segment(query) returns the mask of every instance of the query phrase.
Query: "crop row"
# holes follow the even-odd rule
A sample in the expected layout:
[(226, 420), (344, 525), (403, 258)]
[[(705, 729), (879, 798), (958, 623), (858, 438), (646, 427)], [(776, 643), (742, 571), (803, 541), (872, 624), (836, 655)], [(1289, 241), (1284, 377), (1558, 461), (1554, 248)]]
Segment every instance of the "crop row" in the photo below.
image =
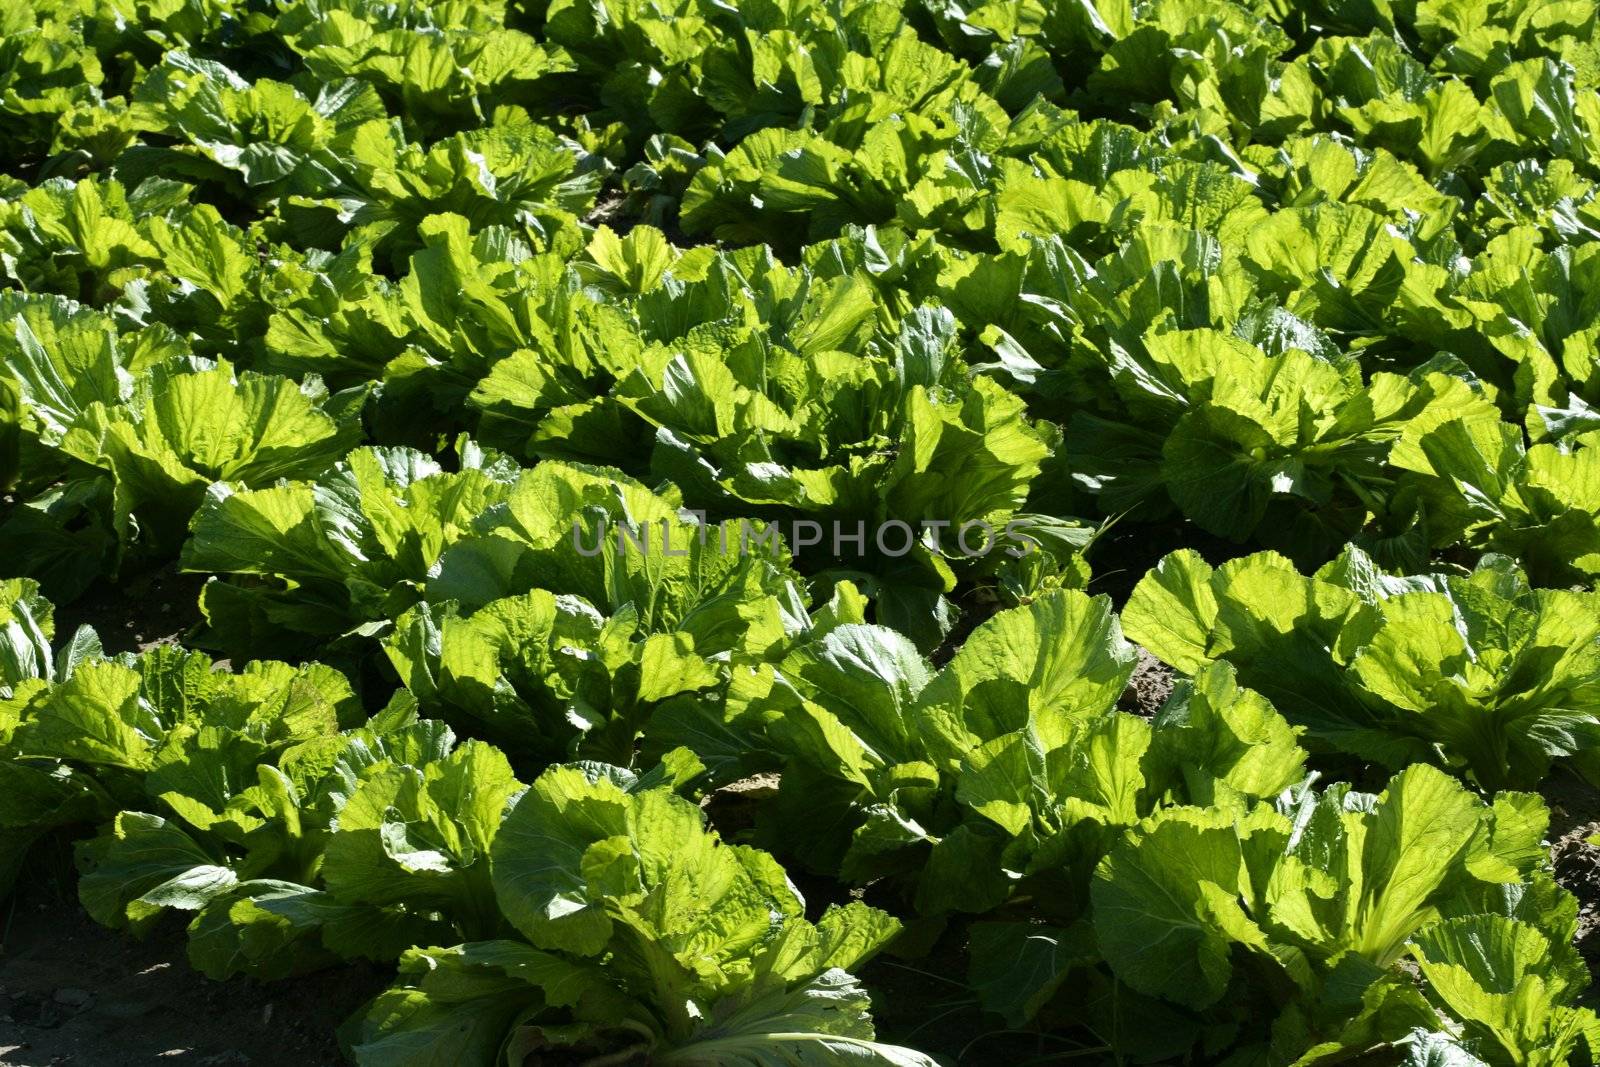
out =
[[(1536, 1065), (1600, 1061), (1600, 1036), (1574, 895), (1553, 876), (1543, 785), (1600, 775), (1600, 7), (1589, 0), (1002, 0), (552, 0), (0, 0), (0, 864), (0, 893), (35, 876), (41, 846), (76, 841), (81, 901), (97, 921), (137, 933), (181, 918), (198, 971), (279, 980), (365, 958), (398, 976), (340, 1035), (361, 1064), (930, 1065), (960, 1054), (878, 1041), (870, 1012), (871, 958), (952, 944), (966, 971), (948, 977), (1008, 1030), (1047, 1036), (1064, 1055), (1122, 1063)], [(177, 569), (204, 581), (179, 643), (123, 652), (116, 635), (55, 622), (120, 585)], [(1160, 707), (1125, 706), (1142, 654), (1177, 678)], [(723, 816), (730, 793), (749, 797), (748, 824)]]
[[(1436, 768), (1410, 766), (1374, 795), (1308, 775), (1300, 734), (1224, 660), (1199, 666), (1151, 720), (1115, 708), (1136, 660), (1105, 600), (1063, 590), (994, 616), (938, 671), (898, 632), (863, 622), (849, 586), (819, 612), (786, 618), (781, 596), (735, 602), (774, 624), (762, 638), (712, 652), (684, 629), (635, 639), (632, 615), (605, 618), (580, 597), (535, 590), (467, 614), (418, 612), (385, 646), (408, 682), (370, 719), (339, 671), (259, 660), (237, 674), (171, 645), (106, 659), (86, 628), (51, 655), (52, 611), (28, 582), (10, 582), (6, 638), (8, 698), (0, 707), (5, 839), (12, 876), (29, 839), (61, 827), (101, 826), (79, 849), (82, 902), (99, 922), (139, 931), (172, 911), (188, 913), (190, 963), (207, 975), (286, 978), (351, 957), (399, 963), (399, 978), (344, 1035), (357, 1063), (500, 1063), (567, 1048), (604, 1062), (933, 1064), (922, 1053), (874, 1043), (866, 993), (847, 970), (884, 947), (900, 926), (888, 913), (854, 900), (807, 920), (805, 903), (771, 853), (721, 841), (691, 797), (754, 768), (782, 768), (781, 784), (756, 826), (784, 862), (866, 887), (916, 921), (970, 921), (971, 985), (985, 1008), (1022, 1027), (1042, 1013), (1083, 1027), (1117, 1054), (1145, 1060), (1205, 1050), (1304, 1062), (1392, 1045), (1418, 1064), (1472, 1046), (1487, 1062), (1562, 1063), (1600, 1038), (1600, 1022), (1575, 999), (1588, 977), (1572, 947), (1577, 902), (1552, 879), (1542, 844), (1549, 816), (1537, 795), (1504, 791), (1483, 800)], [(551, 764), (526, 786), (515, 774), (556, 743), (597, 755), (639, 729), (661, 760), (643, 773), (597, 759)], [(1170, 592), (1158, 571), (1136, 595), (1130, 616)], [(1456, 595), (1515, 580), (1492, 571)], [(446, 720), (495, 739), (460, 741)]]

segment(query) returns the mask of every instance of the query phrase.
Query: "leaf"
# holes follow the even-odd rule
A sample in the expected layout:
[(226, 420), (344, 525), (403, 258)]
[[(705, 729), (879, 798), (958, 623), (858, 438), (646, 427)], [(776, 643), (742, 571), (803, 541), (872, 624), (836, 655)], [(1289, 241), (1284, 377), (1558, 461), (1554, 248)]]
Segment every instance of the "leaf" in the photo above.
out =
[(134, 770), (145, 770), (151, 766), (154, 746), (159, 740), (160, 726), (139, 698), (140, 678), (133, 670), (112, 662), (84, 663), (71, 677), (37, 696), (14, 740), (20, 754), (53, 757)]
[(937, 1062), (917, 1051), (873, 1041), (866, 994), (852, 977), (842, 970), (831, 969), (795, 989), (753, 999), (734, 1008), (720, 1009), (692, 1039), (657, 1054), (656, 1061), (662, 1064), (705, 1064), (720, 1067), (818, 1067), (825, 1064), (859, 1064), (886, 1067), (932, 1067)]
[(1593, 1031), (1596, 1021), (1594, 1013), (1573, 1003), (1576, 993), (1548, 966), (1550, 941), (1535, 928), (1498, 916), (1484, 915), (1447, 920), (1418, 936), (1411, 950), (1428, 984), (1449, 1010), (1466, 1024), (1468, 1033), (1484, 1035), (1508, 1055), (1531, 1063), (1558, 1063), (1564, 1061)]
[(49, 642), (54, 633), (53, 606), (39, 594), (39, 584), (31, 579), (8, 579), (0, 582), (0, 694), (8, 695), (22, 682), (28, 679), (51, 679), (55, 673)]
[(220, 864), (176, 824), (156, 816), (123, 811), (106, 834), (80, 847), (79, 859), (83, 872), (79, 884), (79, 896), (90, 915), (106, 926), (140, 928), (166, 907), (197, 911), (216, 895), (230, 890), (239, 880), (233, 869)]
[(1095, 909), (1094, 930), (1101, 952), (1118, 977), (1138, 990), (1196, 1009), (1212, 1006), (1222, 997), (1233, 974), (1230, 944), (1236, 942), (1264, 953), (1268, 951), (1267, 938), (1238, 902), (1248, 891), (1240, 837), (1229, 819), (1197, 809), (1176, 808), (1163, 813), (1151, 826), (1117, 846), (1097, 869), (1091, 893)]
[(1072, 969), (1092, 964), (1099, 958), (1091, 927), (1085, 924), (1065, 928), (1030, 924), (989, 922), (976, 924), (971, 928), (972, 960), (969, 980), (985, 1010), (1002, 1016), (1010, 1027), (1024, 1027), (1067, 981)]

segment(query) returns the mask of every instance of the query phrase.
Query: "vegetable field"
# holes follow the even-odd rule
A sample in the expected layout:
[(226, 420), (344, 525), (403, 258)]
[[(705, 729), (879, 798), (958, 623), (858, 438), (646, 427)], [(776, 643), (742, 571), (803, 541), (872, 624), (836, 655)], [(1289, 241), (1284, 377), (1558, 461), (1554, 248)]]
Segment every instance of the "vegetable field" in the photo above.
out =
[[(53, 943), (206, 976), (207, 1014), (303, 1028), (316, 1012), (314, 1041), (199, 1061), (416, 1067), (1040, 1067), (1057, 1063), (1554, 1067), (1600, 1060), (1600, 441), (1600, 4), (1569, 0), (0, 0), (0, 901), (1, 939), (48, 960)], [(31, 1000), (0, 951), (0, 1064), (24, 1064), (99, 987)], [(106, 1048), (53, 1062), (145, 1063), (136, 1022)]]

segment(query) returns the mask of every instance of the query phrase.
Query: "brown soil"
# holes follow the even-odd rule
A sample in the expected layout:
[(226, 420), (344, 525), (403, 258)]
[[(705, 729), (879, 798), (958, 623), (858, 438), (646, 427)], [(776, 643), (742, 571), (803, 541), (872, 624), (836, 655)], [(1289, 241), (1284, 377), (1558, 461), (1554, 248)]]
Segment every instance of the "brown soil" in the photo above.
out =
[(706, 795), (700, 804), (713, 826), (726, 841), (737, 842), (745, 840), (753, 829), (761, 806), (776, 795), (780, 780), (777, 773), (762, 773), (729, 784)]
[[(1600, 848), (1588, 841), (1600, 836), (1600, 792), (1570, 773), (1561, 773), (1548, 780), (1543, 791), (1552, 813), (1550, 836), (1555, 874), (1558, 881), (1579, 899), (1577, 948), (1596, 980), (1600, 983)], [(1589, 1000), (1600, 1002), (1600, 984), (1588, 990)]]
[(627, 210), (627, 198), (619, 192), (601, 193), (588, 216), (582, 221), (596, 227), (603, 225), (610, 227), (618, 236), (626, 236), (637, 222)]
[(1137, 648), (1138, 663), (1125, 691), (1119, 699), (1118, 708), (1150, 719), (1169, 698), (1174, 688), (1175, 675), (1172, 669), (1141, 648)]
[(59, 1064), (107, 1067), (177, 1064), (198, 1067), (316, 1067), (343, 1063), (334, 1035), (337, 1026), (385, 983), (377, 968), (361, 965), (265, 985), (245, 978), (214, 983), (191, 969), (186, 962), (182, 923), (163, 924), (144, 941), (96, 925), (70, 895), (26, 887), (0, 909), (0, 923), (6, 923), (0, 947), (0, 1067), (42, 1067)]
[(198, 598), (205, 576), (178, 572), (174, 563), (158, 569), (127, 577), (119, 584), (97, 583), (73, 603), (55, 608), (56, 645), (64, 644), (81, 625), (88, 624), (96, 630), (107, 653), (135, 652), (159, 645), (174, 643), (199, 620)]

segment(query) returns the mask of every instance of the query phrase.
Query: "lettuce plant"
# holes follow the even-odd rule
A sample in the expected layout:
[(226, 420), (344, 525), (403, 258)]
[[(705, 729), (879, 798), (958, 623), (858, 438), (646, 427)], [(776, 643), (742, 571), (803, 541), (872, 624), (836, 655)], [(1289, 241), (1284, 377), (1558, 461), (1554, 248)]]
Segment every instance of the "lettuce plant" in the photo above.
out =
[(1537, 785), (1560, 759), (1593, 777), (1600, 745), (1600, 707), (1596, 703), (1600, 617), (1593, 592), (1530, 587), (1524, 574), (1506, 557), (1486, 556), (1470, 574), (1386, 576), (1354, 547), (1309, 577), (1275, 553), (1259, 553), (1212, 568), (1192, 550), (1172, 554), (1138, 584), (1123, 616), (1133, 637), (1177, 669), (1190, 672), (1221, 659), (1234, 664), (1243, 682), (1259, 689), (1320, 748), (1340, 750), (1393, 767), (1423, 760), (1468, 773), (1485, 788)]
[(1430, 1031), (1480, 1063), (1556, 1063), (1600, 1037), (1593, 1012), (1576, 1002), (1588, 974), (1564, 940), (1574, 919), (1572, 899), (1549, 879), (1540, 841), (1549, 816), (1535, 796), (1503, 792), (1487, 803), (1432, 767), (1417, 766), (1400, 773), (1375, 797), (1343, 786), (1299, 790), (1241, 816), (1181, 806), (1163, 811), (1128, 834), (1099, 865), (1091, 892), (1097, 943), (1113, 973), (1136, 992), (1161, 998), (1205, 1018), (1193, 1031), (1202, 1040), (1260, 1042), (1234, 1054), (1238, 1063), (1258, 1054), (1277, 1062), (1319, 1062), (1401, 1041), (1417, 1030)]
[(1205, 671), (1178, 692), (1154, 724), (1114, 709), (1135, 662), (1105, 599), (1059, 590), (1024, 607), (1003, 611), (978, 628), (944, 668), (934, 672), (903, 636), (853, 619), (847, 600), (829, 604), (828, 617), (776, 663), (741, 665), (729, 692), (721, 725), (668, 712), (657, 728), (671, 737), (734, 735), (743, 745), (718, 738), (716, 750), (745, 750), (744, 768), (782, 767), (781, 785), (767, 817), (770, 839), (807, 866), (865, 884), (887, 876), (927, 914), (989, 911), (1017, 892), (1041, 893), (1035, 879), (1051, 885), (1063, 918), (1079, 914), (1088, 871), (1117, 835), (1173, 796), (1222, 805), (1272, 795), (1302, 778), (1304, 757), (1293, 731), (1260, 696), (1238, 686), (1228, 668)]
[(724, 842), (706, 829), (698, 807), (672, 793), (672, 771), (639, 777), (602, 764), (554, 766), (539, 777), (509, 812), (491, 850), (495, 897), (519, 937), (410, 951), (401, 962), (401, 979), (347, 1028), (346, 1038), (356, 1063), (421, 1064), (442, 1053), (460, 1062), (486, 1065), (521, 1058), (566, 1054), (582, 1062), (643, 1056), (662, 1064), (780, 1064), (826, 1062), (928, 1067), (934, 1062), (920, 1053), (875, 1041), (867, 996), (847, 970), (873, 955), (898, 928), (893, 918), (857, 902), (830, 908), (814, 923), (805, 919), (805, 903), (770, 855)]

